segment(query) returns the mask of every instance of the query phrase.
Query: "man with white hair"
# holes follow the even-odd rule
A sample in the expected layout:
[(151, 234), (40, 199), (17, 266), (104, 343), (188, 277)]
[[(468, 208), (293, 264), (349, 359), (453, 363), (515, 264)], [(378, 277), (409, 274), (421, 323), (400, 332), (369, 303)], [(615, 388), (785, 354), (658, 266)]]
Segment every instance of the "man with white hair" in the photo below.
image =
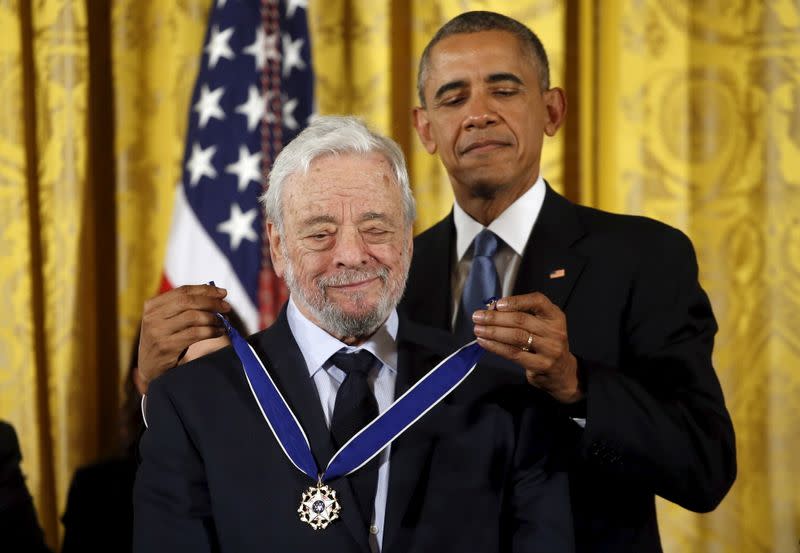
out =
[(141, 441), (142, 460), (134, 491), (134, 550), (142, 552), (264, 551), (408, 552), (419, 551), (573, 551), (573, 539), (566, 478), (549, 455), (551, 413), (541, 391), (522, 386), (501, 370), (479, 369), (469, 377), (481, 349), (474, 344), (457, 352), (449, 333), (419, 326), (399, 317), (395, 309), (403, 293), (413, 248), (414, 203), (402, 154), (395, 142), (371, 132), (352, 117), (320, 117), (288, 145), (276, 159), (264, 200), (273, 264), (290, 288), (290, 300), (273, 326), (244, 340), (232, 332), (233, 346), (173, 369), (151, 384), (148, 393), (148, 428)]

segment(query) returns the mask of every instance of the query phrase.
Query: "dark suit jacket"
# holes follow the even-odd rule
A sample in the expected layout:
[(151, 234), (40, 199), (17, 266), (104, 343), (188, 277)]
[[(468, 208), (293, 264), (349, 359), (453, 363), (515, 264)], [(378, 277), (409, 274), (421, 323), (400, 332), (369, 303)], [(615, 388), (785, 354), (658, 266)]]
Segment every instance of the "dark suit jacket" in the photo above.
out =
[(16, 434), (12, 426), (4, 422), (0, 422), (0, 550), (12, 552), (50, 552), (44, 541), (43, 533), (38, 523), (33, 503), (20, 468), (21, 454)]
[[(142, 459), (134, 489), (134, 552), (268, 551), (369, 553), (368, 532), (359, 515), (348, 478), (332, 482), (342, 506), (341, 518), (319, 532), (299, 520), (297, 510), (302, 493), (312, 482), (288, 462), (258, 409), (233, 349), (227, 348), (168, 372), (150, 385), (147, 405), (149, 426), (140, 443)], [(546, 464), (552, 420), (546, 408), (537, 408), (538, 399), (502, 373), (475, 373), (392, 445), (383, 547), (385, 553), (432, 552), (573, 551), (566, 473), (556, 473)], [(319, 466), (324, 467), (334, 451), (316, 389), (290, 330), (284, 313), (271, 328), (249, 338), (304, 428)], [(400, 394), (452, 350), (448, 333), (419, 328), (401, 319), (398, 340), (398, 373), (395, 393)]]
[[(661, 552), (653, 495), (658, 495), (691, 510), (703, 512), (715, 509), (734, 481), (736, 472), (734, 432), (710, 358), (717, 326), (707, 297), (699, 285), (696, 258), (690, 242), (682, 232), (647, 218), (616, 215), (572, 204), (548, 187), (542, 209), (524, 251), (513, 294), (541, 291), (566, 313), (570, 348), (578, 359), (588, 400), (564, 414), (588, 417), (585, 432), (566, 416), (561, 432), (566, 452), (571, 460), (570, 483), (578, 552)], [(450, 328), (451, 278), (456, 230), (451, 215), (416, 238), (410, 276), (402, 306), (415, 321), (444, 329)], [(563, 278), (549, 278), (551, 271), (565, 269)]]

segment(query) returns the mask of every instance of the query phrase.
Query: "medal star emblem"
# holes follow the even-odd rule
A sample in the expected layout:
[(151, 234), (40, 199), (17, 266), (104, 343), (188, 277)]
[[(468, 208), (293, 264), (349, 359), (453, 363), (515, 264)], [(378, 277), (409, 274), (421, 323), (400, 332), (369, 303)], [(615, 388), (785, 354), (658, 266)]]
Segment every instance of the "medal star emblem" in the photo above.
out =
[(315, 486), (309, 487), (302, 495), (301, 503), (297, 511), (302, 521), (307, 523), (315, 530), (325, 529), (330, 523), (339, 518), (338, 514), (341, 508), (336, 496), (336, 491), (326, 485), (319, 483)]

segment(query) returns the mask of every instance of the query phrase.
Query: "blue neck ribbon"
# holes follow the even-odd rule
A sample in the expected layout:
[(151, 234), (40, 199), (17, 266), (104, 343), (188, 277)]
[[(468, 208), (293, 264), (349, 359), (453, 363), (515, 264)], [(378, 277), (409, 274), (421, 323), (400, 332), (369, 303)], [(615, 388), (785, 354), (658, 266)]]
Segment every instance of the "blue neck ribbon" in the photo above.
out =
[(457, 387), (474, 369), (485, 350), (474, 341), (460, 348), (431, 370), (400, 397), (396, 399), (388, 409), (356, 434), (334, 454), (324, 472), (320, 472), (312, 453), (308, 439), (299, 422), (254, 350), (228, 322), (223, 315), (216, 314), (223, 322), (235, 350), (242, 363), (246, 378), (256, 401), (269, 427), (286, 456), (296, 468), (315, 481), (328, 482), (351, 473), (365, 465)]

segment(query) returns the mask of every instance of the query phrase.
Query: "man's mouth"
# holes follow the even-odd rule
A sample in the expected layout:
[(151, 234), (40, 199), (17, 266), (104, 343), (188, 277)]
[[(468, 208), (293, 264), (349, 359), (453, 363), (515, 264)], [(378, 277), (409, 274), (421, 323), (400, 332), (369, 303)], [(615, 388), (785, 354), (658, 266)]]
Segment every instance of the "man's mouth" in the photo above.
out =
[(346, 293), (359, 292), (370, 287), (377, 281), (385, 281), (388, 276), (388, 271), (384, 268), (380, 267), (373, 270), (351, 270), (347, 271), (320, 279), (317, 284), (323, 294), (327, 291), (337, 291)]
[(336, 284), (335, 285), (331, 284), (326, 287), (332, 289), (343, 291), (357, 291), (361, 289), (365, 288), (369, 286), (374, 282), (381, 279), (377, 276), (372, 276), (359, 280), (351, 282)]
[(461, 155), (465, 155), (469, 153), (483, 153), (510, 146), (507, 142), (496, 140), (481, 140), (469, 144), (461, 150)]

